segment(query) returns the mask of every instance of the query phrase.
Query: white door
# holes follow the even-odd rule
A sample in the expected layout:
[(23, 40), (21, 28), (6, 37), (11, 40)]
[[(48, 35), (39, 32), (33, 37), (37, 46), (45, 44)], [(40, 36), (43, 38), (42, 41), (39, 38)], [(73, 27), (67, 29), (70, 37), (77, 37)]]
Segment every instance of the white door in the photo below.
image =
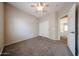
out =
[(68, 46), (73, 54), (74, 56), (75, 54), (75, 33), (76, 35), (75, 30), (75, 22), (76, 18), (75, 20), (76, 8), (76, 4), (74, 4), (69, 11), (68, 15), (69, 19), (68, 20)]

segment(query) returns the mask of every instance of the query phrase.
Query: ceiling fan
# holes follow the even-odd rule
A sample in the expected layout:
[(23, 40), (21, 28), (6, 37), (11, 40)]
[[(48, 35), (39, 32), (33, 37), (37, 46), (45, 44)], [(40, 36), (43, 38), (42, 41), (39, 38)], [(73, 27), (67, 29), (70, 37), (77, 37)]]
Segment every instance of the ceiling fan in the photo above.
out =
[(47, 6), (48, 8), (48, 4), (47, 3), (39, 2), (40, 3), (36, 3), (30, 6), (36, 8), (37, 11), (43, 11)]

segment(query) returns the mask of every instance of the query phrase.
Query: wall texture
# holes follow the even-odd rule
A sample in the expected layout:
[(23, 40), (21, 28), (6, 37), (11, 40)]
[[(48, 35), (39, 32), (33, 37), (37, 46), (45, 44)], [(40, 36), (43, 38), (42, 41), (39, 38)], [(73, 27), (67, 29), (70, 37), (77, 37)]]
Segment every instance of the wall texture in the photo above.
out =
[(0, 2), (0, 55), (2, 51), (4, 46), (4, 10), (3, 3)]
[(38, 20), (34, 17), (30, 15), (29, 15), (26, 13), (8, 4), (5, 4), (5, 39), (6, 37), (5, 41), (5, 45), (13, 44), (14, 43), (24, 40), (34, 37), (38, 36)]

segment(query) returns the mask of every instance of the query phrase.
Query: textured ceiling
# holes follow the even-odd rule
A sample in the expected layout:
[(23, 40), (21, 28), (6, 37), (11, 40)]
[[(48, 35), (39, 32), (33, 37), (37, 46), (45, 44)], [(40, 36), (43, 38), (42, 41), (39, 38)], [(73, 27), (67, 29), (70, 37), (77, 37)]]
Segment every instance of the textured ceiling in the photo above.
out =
[(30, 14), (34, 16), (39, 18), (51, 13), (61, 11), (63, 9), (61, 8), (66, 8), (72, 5), (74, 3), (70, 2), (47, 2), (49, 6), (45, 9), (45, 12), (37, 12), (35, 8), (30, 6), (33, 4), (38, 2), (7, 2), (17, 8), (21, 9), (21, 10)]

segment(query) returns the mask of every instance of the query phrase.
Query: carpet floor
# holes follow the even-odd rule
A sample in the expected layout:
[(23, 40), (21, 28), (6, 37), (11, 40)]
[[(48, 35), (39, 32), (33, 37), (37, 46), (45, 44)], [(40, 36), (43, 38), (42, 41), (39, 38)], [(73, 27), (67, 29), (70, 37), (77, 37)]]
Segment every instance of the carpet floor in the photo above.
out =
[(71, 52), (67, 46), (66, 43), (65, 43), (61, 40), (53, 40), (43, 37), (40, 36), (26, 40), (13, 44), (9, 45), (4, 47), (3, 51), (2, 56), (73, 56)]

